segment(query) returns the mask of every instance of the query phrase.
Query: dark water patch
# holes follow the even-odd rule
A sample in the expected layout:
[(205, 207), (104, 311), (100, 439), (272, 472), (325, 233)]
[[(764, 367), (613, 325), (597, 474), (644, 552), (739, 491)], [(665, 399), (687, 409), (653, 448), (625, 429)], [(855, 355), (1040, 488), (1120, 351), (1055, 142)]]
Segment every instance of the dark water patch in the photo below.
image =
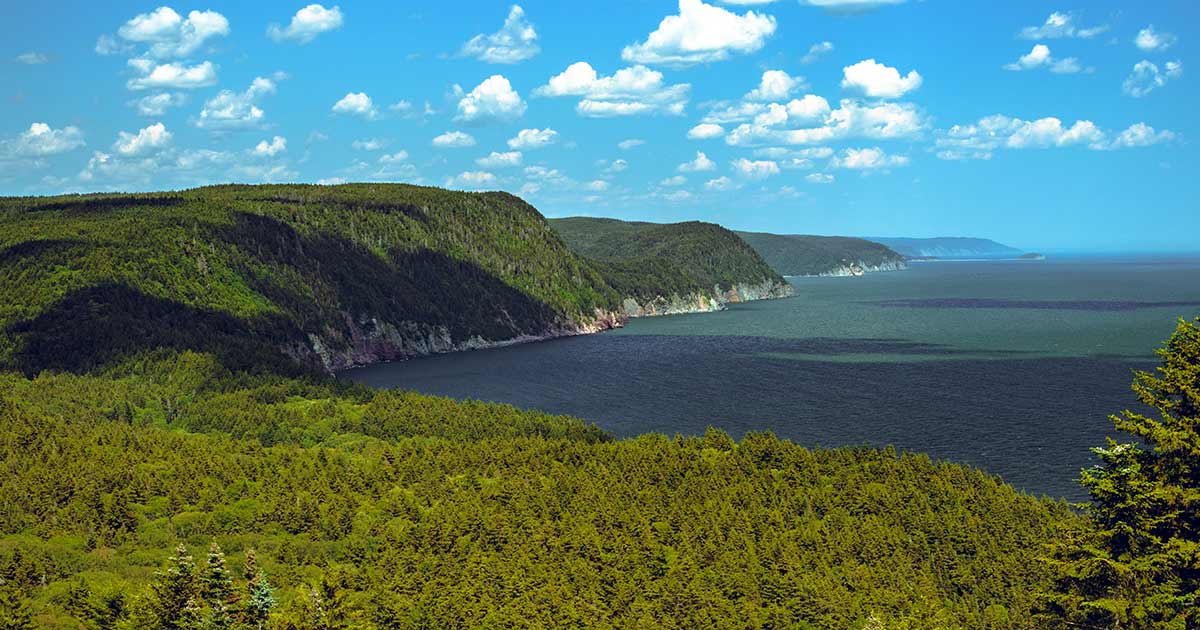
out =
[(1107, 415), (1128, 407), (1131, 368), (1144, 366), (1126, 361), (1085, 358), (957, 360), (909, 362), (873, 362), (795, 361), (761, 356), (765, 353), (820, 347), (860, 350), (903, 347), (918, 351), (923, 344), (906, 344), (899, 340), (794, 340), (746, 337), (630, 335), (595, 335), (537, 344), (379, 365), (342, 373), (342, 378), (378, 387), (396, 386), (439, 395), (497, 401), (585, 418), (622, 437), (648, 432), (699, 434), (712, 424), (741, 437), (746, 431), (769, 430), (807, 446), (890, 445), (980, 467), (1027, 491), (1080, 500), (1085, 497), (1074, 481), (1081, 468), (1093, 464), (1088, 447), (1101, 444), (1112, 431)]
[(1119, 312), (1158, 308), (1197, 307), (1200, 301), (1141, 301), (1119, 300), (1020, 300), (977, 298), (933, 298), (929, 299), (900, 299), (875, 301), (870, 303), (886, 308), (916, 308), (939, 309), (957, 308), (966, 309), (1016, 309), (1069, 310), (1105, 312)]

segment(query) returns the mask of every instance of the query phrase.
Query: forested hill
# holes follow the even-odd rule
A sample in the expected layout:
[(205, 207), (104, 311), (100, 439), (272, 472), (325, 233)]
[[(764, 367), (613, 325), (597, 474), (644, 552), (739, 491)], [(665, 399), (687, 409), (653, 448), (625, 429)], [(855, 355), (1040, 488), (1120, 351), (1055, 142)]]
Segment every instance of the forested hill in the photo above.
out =
[(405, 185), (355, 184), (332, 187), (300, 185), (220, 186), (169, 193), (0, 199), (0, 362), (30, 373), (49, 368), (84, 370), (150, 348), (190, 349), (219, 354), (231, 367), (303, 365), (332, 368), (517, 339), (600, 329), (613, 325), (619, 305), (616, 292), (585, 262), (569, 251), (533, 206), (503, 192), (468, 193)]
[(859, 238), (800, 235), (784, 235), (755, 232), (736, 232), (740, 237), (758, 252), (767, 263), (778, 272), (787, 276), (851, 275), (873, 271), (896, 270), (904, 267), (904, 257), (884, 245)]
[(792, 288), (756, 252), (734, 233), (718, 225), (700, 222), (665, 224), (630, 222), (607, 218), (574, 217), (548, 220), (574, 252), (594, 261), (605, 279), (625, 300), (625, 311), (634, 315), (720, 308), (725, 302), (788, 296)]
[(864, 237), (869, 240), (887, 246), (909, 258), (942, 258), (946, 259), (963, 258), (1015, 258), (1022, 255), (1023, 251), (989, 239), (969, 237), (945, 237), (923, 238), (891, 237)]

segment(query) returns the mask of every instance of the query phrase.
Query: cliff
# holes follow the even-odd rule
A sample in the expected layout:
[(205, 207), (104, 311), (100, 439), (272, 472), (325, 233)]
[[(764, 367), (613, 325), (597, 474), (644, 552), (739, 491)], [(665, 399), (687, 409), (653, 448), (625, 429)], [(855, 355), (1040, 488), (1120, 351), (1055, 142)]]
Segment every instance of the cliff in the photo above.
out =
[(622, 313), (631, 317), (663, 315), (721, 310), (728, 304), (753, 300), (782, 298), (793, 295), (792, 287), (737, 235), (718, 225), (700, 222), (660, 224), (600, 218), (575, 217), (548, 220), (572, 250), (592, 261), (594, 267), (622, 298)]
[(772, 268), (786, 276), (855, 276), (870, 272), (900, 270), (905, 268), (904, 257), (886, 246), (859, 238), (803, 235), (787, 235), (753, 232), (736, 232), (742, 239), (759, 253)]
[(869, 240), (888, 247), (908, 258), (928, 258), (951, 259), (978, 258), (1015, 258), (1021, 255), (1023, 251), (989, 239), (965, 237), (906, 238), (902, 237), (867, 237)]

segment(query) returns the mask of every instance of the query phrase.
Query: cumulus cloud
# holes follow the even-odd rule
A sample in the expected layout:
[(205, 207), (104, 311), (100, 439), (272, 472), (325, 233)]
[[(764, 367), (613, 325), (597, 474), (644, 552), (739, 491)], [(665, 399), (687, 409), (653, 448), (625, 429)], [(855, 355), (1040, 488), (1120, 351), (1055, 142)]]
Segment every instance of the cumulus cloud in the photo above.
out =
[(379, 157), (378, 162), (382, 164), (390, 164), (401, 163), (407, 161), (409, 157), (408, 151), (401, 150), (390, 154), (385, 154)]
[[(202, 47), (207, 40), (229, 34), (229, 21), (221, 14), (214, 11), (191, 11), (186, 20), (170, 7), (163, 6), (150, 13), (140, 14), (131, 19), (119, 28), (118, 35), (123, 41), (148, 46), (147, 55), (159, 59), (181, 58), (190, 56)], [(102, 54), (111, 54), (128, 50), (130, 46), (120, 44), (109, 36), (103, 36), (95, 49)]]
[(725, 133), (725, 129), (720, 125), (709, 123), (702, 123), (695, 126), (688, 131), (687, 136), (690, 139), (708, 139), (721, 136)]
[(1083, 70), (1077, 58), (1071, 57), (1060, 59), (1053, 57), (1049, 47), (1043, 44), (1035, 44), (1028, 54), (1023, 55), (1015, 62), (1004, 65), (1004, 69), (1012, 71), (1019, 71), (1045, 68), (1054, 73), (1063, 74), (1077, 73)]
[(697, 151), (694, 159), (690, 161), (683, 163), (678, 166), (677, 170), (681, 172), (696, 172), (711, 171), (716, 169), (716, 163), (707, 157), (704, 152)]
[(277, 42), (292, 40), (305, 45), (322, 33), (338, 29), (344, 24), (344, 18), (339, 6), (326, 9), (323, 5), (313, 3), (297, 11), (286, 28), (274, 23), (270, 24), (267, 29), (267, 36)]
[(1047, 117), (1031, 121), (1000, 115), (993, 115), (981, 119), (976, 123), (968, 125), (956, 125), (947, 130), (940, 132), (935, 144), (939, 150), (938, 157), (945, 160), (990, 159), (996, 149), (1025, 149), (1082, 146), (1095, 150), (1110, 148), (1106, 134), (1090, 120), (1078, 120), (1069, 126), (1056, 117)]
[(888, 99), (897, 98), (920, 87), (923, 78), (915, 69), (902, 76), (897, 69), (877, 62), (873, 58), (864, 60), (843, 69), (844, 76), (841, 86), (845, 89), (859, 90), (868, 97)]
[(270, 141), (264, 140), (260, 141), (254, 149), (254, 153), (260, 156), (273, 157), (278, 154), (285, 151), (287, 143), (286, 138), (279, 136), (274, 136)]
[(1020, 31), (1019, 36), (1026, 39), (1082, 38), (1087, 39), (1094, 37), (1107, 31), (1109, 27), (1105, 25), (1085, 28), (1079, 27), (1073, 14), (1058, 12), (1052, 12), (1044, 23), (1038, 26), (1025, 27)]
[(806, 55), (801, 58), (801, 63), (806, 64), (813, 64), (823, 56), (834, 50), (834, 45), (828, 41), (823, 41), (814, 44), (810, 47)]
[(887, 103), (867, 104), (851, 99), (843, 99), (838, 109), (822, 113), (829, 106), (819, 96), (811, 98), (795, 100), (787, 106), (769, 107), (750, 123), (743, 124), (732, 130), (725, 137), (726, 143), (735, 146), (790, 145), (820, 144), (836, 140), (852, 138), (889, 139), (913, 138), (920, 135), (927, 125), (925, 118), (915, 106), (907, 103)]
[(170, 144), (172, 135), (161, 122), (140, 129), (136, 134), (123, 131), (119, 132), (118, 137), (112, 149), (119, 155), (129, 157), (143, 155), (161, 150)]
[(1142, 60), (1135, 65), (1131, 73), (1125, 80), (1122, 87), (1124, 92), (1129, 95), (1138, 98), (1146, 96), (1156, 89), (1165, 86), (1168, 82), (1181, 76), (1183, 72), (1182, 62), (1178, 60), (1166, 62), (1161, 70), (1158, 65), (1147, 60)]
[(1139, 31), (1134, 41), (1135, 45), (1140, 49), (1146, 52), (1152, 52), (1165, 50), (1173, 45), (1177, 40), (1176, 36), (1170, 33), (1156, 31), (1152, 24)]
[(794, 90), (803, 86), (803, 77), (793, 77), (781, 70), (767, 70), (762, 74), (759, 86), (744, 96), (745, 100), (756, 101), (776, 101), (788, 98)]
[(684, 66), (725, 60), (736, 54), (747, 54), (760, 50), (776, 29), (776, 19), (772, 16), (749, 11), (741, 15), (705, 3), (701, 0), (679, 0), (679, 14), (666, 16), (655, 30), (648, 35), (645, 41), (627, 46), (622, 50), (622, 58), (630, 62), (655, 65)]
[(82, 131), (78, 128), (70, 125), (56, 130), (46, 123), (34, 122), (30, 127), (15, 138), (0, 140), (0, 159), (9, 158), (37, 158), (64, 153), (85, 145)]
[(775, 161), (769, 160), (751, 160), (744, 158), (739, 158), (730, 163), (733, 170), (741, 177), (748, 179), (764, 179), (773, 175), (777, 175), (780, 171), (779, 166)]
[(831, 174), (819, 173), (812, 173), (805, 176), (805, 180), (814, 184), (831, 184), (835, 181), (835, 177)]
[(734, 181), (730, 178), (726, 176), (721, 176), (716, 178), (708, 180), (705, 184), (705, 188), (709, 190), (720, 191), (730, 190), (737, 187)]
[(493, 185), (497, 180), (495, 175), (486, 171), (465, 171), (455, 176), (447, 178), (445, 182), (445, 187), (449, 188), (464, 189), (477, 189)]
[(433, 138), (432, 143), (433, 146), (443, 148), (460, 148), (474, 146), (476, 142), (475, 138), (468, 134), (460, 131), (448, 131)]
[(13, 59), (18, 63), (29, 65), (40, 65), (48, 63), (50, 60), (48, 56), (42, 53), (30, 51), (18, 55)]
[(645, 144), (645, 140), (638, 138), (632, 138), (621, 141), (616, 145), (622, 150), (628, 150)]
[(370, 120), (378, 117), (378, 111), (371, 98), (366, 94), (362, 92), (352, 93), (347, 94), (335, 103), (331, 109), (334, 113), (359, 116)]
[(1115, 138), (1110, 147), (1114, 149), (1144, 147), (1160, 143), (1169, 142), (1175, 139), (1176, 134), (1168, 130), (1156, 130), (1147, 124), (1139, 122), (1132, 125), (1123, 131)]
[(152, 117), (161, 116), (170, 108), (180, 106), (186, 103), (186, 98), (183, 94), (163, 92), (163, 93), (152, 94), (128, 103), (135, 107), (139, 115)]
[(376, 151), (382, 149), (388, 142), (384, 139), (378, 138), (356, 139), (351, 144), (353, 149), (361, 151)]
[(257, 127), (262, 123), (265, 113), (257, 104), (262, 97), (276, 92), (277, 86), (273, 79), (262, 77), (256, 77), (245, 91), (240, 93), (222, 89), (216, 96), (206, 102), (198, 117), (194, 122), (197, 127), (209, 129), (240, 129)]
[(581, 61), (570, 65), (561, 73), (550, 78), (548, 82), (534, 91), (535, 96), (552, 97), (581, 97), (576, 107), (577, 114), (589, 117), (606, 117), (653, 113), (682, 114), (688, 100), (691, 84), (665, 85), (662, 73), (640, 65), (619, 69), (610, 76), (601, 76), (589, 63)]
[(129, 66), (140, 75), (127, 81), (127, 87), (132, 90), (155, 89), (195, 89), (215, 85), (217, 81), (216, 68), (211, 62), (207, 61), (190, 66), (175, 62), (161, 64), (142, 58), (128, 60)]
[(550, 145), (557, 141), (558, 136), (558, 132), (550, 128), (541, 129), (535, 128), (521, 129), (517, 135), (506, 142), (511, 149), (528, 150), (537, 149)]
[(830, 13), (858, 13), (873, 10), (883, 6), (903, 4), (907, 0), (800, 0), (801, 4), (817, 7), (821, 8)]
[(477, 158), (475, 161), (478, 166), (485, 168), (504, 168), (520, 166), (522, 161), (522, 153), (518, 151), (511, 151), (507, 152), (492, 152), (486, 157)]
[(687, 179), (684, 175), (675, 175), (664, 179), (659, 182), (660, 185), (670, 187), (680, 186), (686, 183)]
[(859, 170), (870, 170), (885, 169), (896, 166), (903, 166), (909, 164), (909, 158), (905, 156), (890, 155), (878, 147), (870, 148), (848, 148), (830, 161), (830, 167), (835, 168)]
[(524, 10), (518, 5), (513, 5), (501, 29), (495, 33), (476, 35), (463, 45), (461, 54), (492, 64), (513, 64), (531, 58), (541, 51), (536, 43), (538, 36), (534, 27), (526, 20)]
[(526, 105), (518, 93), (512, 87), (508, 79), (498, 73), (486, 79), (466, 94), (462, 94), (462, 87), (455, 85), (455, 92), (461, 96), (457, 106), (458, 113), (454, 120), (470, 123), (485, 123), (495, 121), (510, 121), (521, 117), (526, 109)]

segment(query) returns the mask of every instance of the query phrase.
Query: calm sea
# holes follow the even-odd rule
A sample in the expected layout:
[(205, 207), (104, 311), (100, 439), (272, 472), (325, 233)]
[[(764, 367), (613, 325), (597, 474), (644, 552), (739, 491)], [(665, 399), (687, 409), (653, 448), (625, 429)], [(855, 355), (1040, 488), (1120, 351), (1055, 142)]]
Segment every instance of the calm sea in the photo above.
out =
[(585, 418), (622, 437), (648, 432), (697, 434), (712, 424), (736, 435), (766, 429), (806, 446), (891, 445), (982, 468), (1027, 491), (1079, 500), (1085, 496), (1075, 482), (1081, 468), (1092, 464), (1090, 449), (1114, 434), (1107, 416), (1136, 404), (1129, 389), (1133, 370), (1155, 367), (1154, 350), (1170, 335), (1178, 318), (1200, 315), (1200, 258), (1075, 258), (1028, 261), (916, 263), (907, 271), (852, 278), (794, 278), (796, 298), (736, 305), (723, 312), (635, 320), (619, 331), (514, 347), (447, 355), (347, 371), (341, 377), (378, 387), (399, 387), (434, 394), (505, 402)]

